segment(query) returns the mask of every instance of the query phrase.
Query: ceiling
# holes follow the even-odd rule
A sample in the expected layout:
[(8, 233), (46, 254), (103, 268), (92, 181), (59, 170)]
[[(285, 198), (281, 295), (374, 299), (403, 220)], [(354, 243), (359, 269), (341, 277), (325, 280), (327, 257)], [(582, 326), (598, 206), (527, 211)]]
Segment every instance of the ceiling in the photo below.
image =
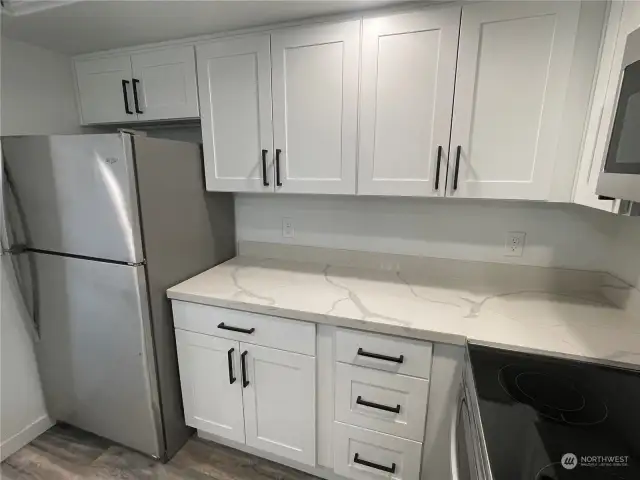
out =
[[(68, 54), (77, 54), (124, 47), (289, 21), (315, 16), (347, 12), (401, 2), (403, 0), (294, 0), (282, 1), (260, 0), (101, 0), (33, 2), (34, 7), (19, 9), (29, 2), (13, 0), (14, 15), (2, 14), (2, 35), (11, 38)], [(11, 1), (4, 0), (11, 12)]]

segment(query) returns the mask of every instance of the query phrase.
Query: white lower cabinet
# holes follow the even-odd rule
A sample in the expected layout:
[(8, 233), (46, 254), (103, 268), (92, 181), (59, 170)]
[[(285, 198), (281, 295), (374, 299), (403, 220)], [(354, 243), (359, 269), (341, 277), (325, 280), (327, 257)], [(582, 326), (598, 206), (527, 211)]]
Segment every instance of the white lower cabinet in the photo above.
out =
[(309, 465), (315, 465), (316, 454), (315, 444), (315, 358), (305, 355), (241, 343), (241, 348), (244, 358), (246, 385), (243, 391), (246, 435), (246, 445)]
[(245, 443), (245, 427), (241, 381), (239, 373), (239, 342), (176, 329), (176, 341), (185, 416), (186, 423), (190, 426), (238, 442)]
[(398, 480), (418, 480), (420, 470), (422, 447), (422, 443), (341, 423), (335, 421), (334, 428), (334, 471), (339, 475), (356, 480), (368, 480), (380, 478), (392, 478)]

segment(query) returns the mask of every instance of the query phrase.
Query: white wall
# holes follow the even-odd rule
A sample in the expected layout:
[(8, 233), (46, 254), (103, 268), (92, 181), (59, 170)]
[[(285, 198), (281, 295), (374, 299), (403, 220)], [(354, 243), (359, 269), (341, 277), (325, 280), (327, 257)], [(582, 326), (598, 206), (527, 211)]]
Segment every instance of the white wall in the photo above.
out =
[(3, 37), (0, 42), (1, 79), (0, 84), (0, 110), (1, 118), (0, 133), (5, 136), (10, 135), (68, 133), (80, 132), (74, 89), (74, 80), (71, 59), (66, 56), (37, 47)]
[(619, 217), (615, 219), (615, 230), (612, 231), (610, 245), (608, 249), (605, 262), (606, 270), (623, 280), (639, 289), (640, 289), (640, 218), (626, 217)]
[[(75, 102), (73, 76), (71, 61), (68, 57), (36, 47), (0, 37), (0, 135), (70, 133), (81, 132)], [(15, 288), (11, 288), (13, 276), (6, 257), (2, 257), (0, 296), (0, 371), (0, 458), (3, 459), (30, 441), (51, 425), (46, 413), (31, 339), (25, 327), (26, 314)]]
[[(575, 205), (526, 202), (471, 201), (455, 199), (420, 199), (365, 197), (264, 195), (237, 194), (236, 199), (236, 224), (238, 240), (242, 240), (418, 255), (445, 258), (595, 270), (602, 270), (602, 253), (609, 249), (612, 215)], [(522, 231), (527, 233), (523, 257), (503, 256), (505, 237), (507, 231)], [(295, 232), (295, 238), (282, 238), (282, 217), (292, 218)]]

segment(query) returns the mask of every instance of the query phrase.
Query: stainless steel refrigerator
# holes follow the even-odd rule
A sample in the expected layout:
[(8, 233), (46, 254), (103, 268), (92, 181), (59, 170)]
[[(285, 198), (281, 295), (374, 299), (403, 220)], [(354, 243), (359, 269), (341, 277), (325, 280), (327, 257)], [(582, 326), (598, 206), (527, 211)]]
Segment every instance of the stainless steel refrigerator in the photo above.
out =
[(32, 317), (38, 367), (50, 416), (160, 459), (168, 459), (183, 445), (191, 431), (184, 425), (171, 312), (165, 289), (235, 255), (235, 227), (232, 195), (205, 193), (200, 145), (122, 133), (113, 134), (10, 137), (2, 138), (4, 167), (3, 200), (4, 211), (3, 254), (10, 256), (17, 284)]

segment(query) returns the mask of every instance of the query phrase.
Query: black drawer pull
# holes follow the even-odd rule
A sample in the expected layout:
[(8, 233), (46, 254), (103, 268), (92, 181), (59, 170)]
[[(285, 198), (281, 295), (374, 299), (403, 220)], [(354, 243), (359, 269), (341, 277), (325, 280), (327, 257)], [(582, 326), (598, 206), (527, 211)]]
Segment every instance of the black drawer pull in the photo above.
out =
[(266, 149), (262, 149), (262, 170), (263, 182), (263, 186), (269, 186), (269, 183), (267, 177), (267, 173), (266, 156), (268, 151)]
[(453, 189), (455, 192), (458, 188), (458, 182), (459, 170), (461, 151), (461, 146), (457, 146), (456, 153), (456, 162), (455, 160), (454, 174)]
[(233, 384), (236, 380), (236, 379), (233, 374), (233, 364), (232, 366), (233, 360), (233, 356), (234, 348), (230, 348), (228, 352), (228, 362), (229, 376), (229, 380), (230, 384)]
[(435, 178), (435, 190), (438, 191), (439, 189), (440, 177), (441, 161), (442, 153), (443, 149), (442, 146), (438, 146), (437, 155), (437, 160)]
[(241, 355), (242, 378), (243, 389), (244, 388), (246, 388), (250, 383), (247, 378), (246, 365), (246, 356), (248, 352), (249, 351), (244, 351)]
[(400, 411), (401, 406), (399, 404), (395, 407), (391, 407), (389, 406), (363, 400), (362, 400), (361, 396), (358, 396), (356, 402), (357, 404), (386, 411), (392, 412), (397, 414), (401, 412)]
[(141, 82), (139, 81), (141, 80), (133, 78), (132, 81), (134, 97), (134, 105), (136, 113), (141, 114), (145, 113), (140, 109), (139, 105), (138, 96), (137, 84)]
[(245, 329), (237, 327), (229, 326), (225, 325), (224, 322), (223, 322), (218, 325), (218, 328), (247, 334), (251, 334), (255, 332), (255, 328)]
[(403, 363), (404, 359), (403, 354), (398, 357), (393, 357), (380, 354), (372, 353), (364, 351), (362, 348), (358, 348), (357, 355), (367, 357), (398, 363)]
[(128, 114), (134, 114), (134, 112), (130, 110), (128, 99), (127, 90), (127, 86), (130, 82), (127, 80), (122, 79), (122, 88), (124, 103), (125, 108), (125, 112)]
[(369, 461), (360, 459), (358, 453), (356, 453), (353, 460), (354, 462), (365, 466), (383, 471), (390, 473), (395, 473), (396, 469), (396, 463), (394, 462), (391, 467), (389, 467), (371, 462)]
[(276, 177), (276, 186), (281, 187), (282, 185), (280, 173), (280, 159), (281, 149), (276, 149), (275, 169)]

